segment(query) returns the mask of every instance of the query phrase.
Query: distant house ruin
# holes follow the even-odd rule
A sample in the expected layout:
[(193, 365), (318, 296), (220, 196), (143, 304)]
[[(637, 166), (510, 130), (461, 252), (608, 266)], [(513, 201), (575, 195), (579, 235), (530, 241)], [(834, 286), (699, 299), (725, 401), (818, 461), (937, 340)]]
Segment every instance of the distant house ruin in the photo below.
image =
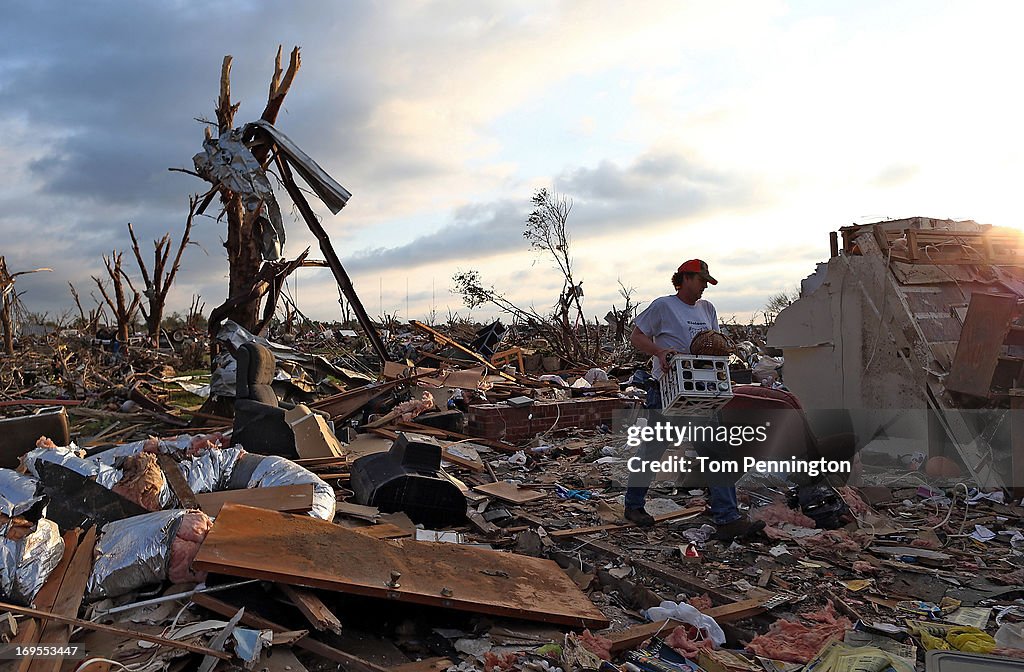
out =
[(784, 349), (784, 380), (808, 408), (850, 409), (860, 446), (887, 442), (902, 450), (918, 450), (929, 456), (946, 454), (960, 463), (980, 487), (1013, 486), (1018, 497), (1024, 494), (1024, 422), (1008, 411), (1024, 408), (1024, 385), (1021, 381), (1024, 350), (1024, 241), (1019, 230), (961, 221), (917, 217), (842, 228), (832, 236), (832, 257), (801, 283), (800, 299), (781, 312), (768, 334), (768, 344)]

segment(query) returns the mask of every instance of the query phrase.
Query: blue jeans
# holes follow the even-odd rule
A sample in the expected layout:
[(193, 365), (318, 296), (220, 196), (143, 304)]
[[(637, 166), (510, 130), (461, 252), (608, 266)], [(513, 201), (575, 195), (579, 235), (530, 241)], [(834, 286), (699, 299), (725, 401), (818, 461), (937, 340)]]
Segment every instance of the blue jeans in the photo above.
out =
[[(711, 515), (715, 525), (723, 525), (743, 518), (738, 509), (735, 485), (709, 485)], [(625, 508), (643, 508), (650, 485), (653, 481), (654, 473), (646, 471), (630, 472), (628, 486), (625, 495)], [(651, 441), (643, 443), (638, 452), (638, 456), (646, 461), (659, 460), (670, 444)], [(649, 389), (645, 407), (650, 410), (660, 410), (662, 406), (659, 388), (655, 385)], [(698, 443), (694, 447), (701, 453), (706, 453), (702, 444)]]

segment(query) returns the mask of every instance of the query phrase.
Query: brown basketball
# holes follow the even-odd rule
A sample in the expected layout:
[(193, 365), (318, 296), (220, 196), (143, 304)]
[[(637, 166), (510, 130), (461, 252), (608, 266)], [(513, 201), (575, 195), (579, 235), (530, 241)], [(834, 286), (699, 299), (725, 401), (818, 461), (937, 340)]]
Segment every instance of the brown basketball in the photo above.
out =
[(731, 342), (723, 333), (710, 330), (705, 330), (695, 335), (692, 340), (689, 349), (691, 354), (697, 355), (714, 356), (727, 356), (733, 349)]
[(955, 461), (943, 456), (936, 456), (927, 460), (924, 466), (924, 470), (927, 476), (934, 478), (957, 478), (961, 476), (961, 470)]

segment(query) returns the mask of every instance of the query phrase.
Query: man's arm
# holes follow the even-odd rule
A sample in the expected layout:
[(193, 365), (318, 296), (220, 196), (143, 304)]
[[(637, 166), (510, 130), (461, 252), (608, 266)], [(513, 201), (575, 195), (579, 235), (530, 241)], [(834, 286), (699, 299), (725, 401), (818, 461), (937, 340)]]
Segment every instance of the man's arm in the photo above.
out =
[(639, 329), (635, 325), (630, 335), (630, 343), (638, 350), (644, 353), (658, 358), (662, 372), (668, 370), (667, 357), (670, 354), (674, 354), (676, 351), (670, 348), (661, 348), (652, 339)]

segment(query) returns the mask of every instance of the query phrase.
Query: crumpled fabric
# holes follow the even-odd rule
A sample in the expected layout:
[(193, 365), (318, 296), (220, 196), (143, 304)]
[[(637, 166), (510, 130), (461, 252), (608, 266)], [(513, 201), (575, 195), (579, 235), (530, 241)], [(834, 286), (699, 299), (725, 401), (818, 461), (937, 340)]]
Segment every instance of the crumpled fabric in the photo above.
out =
[[(55, 523), (46, 519), (40, 519), (36, 524), (35, 530), (18, 540), (0, 537), (0, 592), (5, 600), (25, 606), (31, 605), (37, 593), (59, 562), (64, 552), (64, 542)], [(5, 526), (2, 532), (7, 533)]]
[(240, 196), (246, 211), (255, 216), (265, 206), (270, 217), (260, 231), (261, 252), (264, 259), (273, 261), (281, 258), (285, 242), (285, 233), (280, 210), (271, 182), (259, 162), (241, 139), (242, 129), (234, 129), (218, 138), (207, 139), (203, 144), (204, 151), (196, 154), (192, 159), (196, 170), (204, 179), (215, 185), (220, 184)]

